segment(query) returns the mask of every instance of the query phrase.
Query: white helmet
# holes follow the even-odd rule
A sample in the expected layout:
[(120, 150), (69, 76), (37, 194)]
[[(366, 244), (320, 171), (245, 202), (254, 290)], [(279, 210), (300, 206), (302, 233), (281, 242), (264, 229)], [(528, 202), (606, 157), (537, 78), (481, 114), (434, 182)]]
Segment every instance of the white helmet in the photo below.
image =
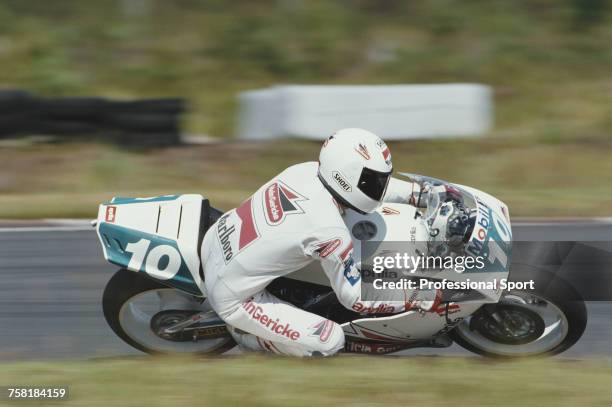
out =
[(380, 204), (385, 193), (392, 171), (391, 154), (384, 141), (374, 134), (365, 130), (357, 128), (346, 128), (338, 131), (329, 137), (324, 143), (319, 156), (319, 178), (326, 188), (338, 202), (361, 213), (368, 213), (374, 211)]

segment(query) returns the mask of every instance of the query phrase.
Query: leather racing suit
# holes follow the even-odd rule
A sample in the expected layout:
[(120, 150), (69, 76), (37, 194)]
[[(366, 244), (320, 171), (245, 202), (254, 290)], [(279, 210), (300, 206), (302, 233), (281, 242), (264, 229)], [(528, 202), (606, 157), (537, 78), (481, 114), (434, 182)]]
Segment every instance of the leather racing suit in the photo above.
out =
[[(352, 257), (353, 245), (350, 234), (342, 219), (343, 211), (317, 177), (318, 162), (307, 162), (289, 167), (264, 185), (238, 207), (225, 213), (206, 233), (201, 247), (206, 288), (211, 306), (228, 325), (233, 336), (243, 348), (296, 356), (331, 355), (344, 348), (344, 333), (337, 323), (300, 309), (279, 299), (266, 291), (266, 287), (272, 280), (300, 269), (313, 261), (319, 261), (339, 300), (345, 307), (361, 313), (372, 313), (376, 312), (395, 313), (410, 309), (411, 305), (408, 297), (402, 301), (361, 301), (360, 273)], [(391, 178), (384, 198), (385, 202), (406, 202), (411, 198), (417, 185)]]

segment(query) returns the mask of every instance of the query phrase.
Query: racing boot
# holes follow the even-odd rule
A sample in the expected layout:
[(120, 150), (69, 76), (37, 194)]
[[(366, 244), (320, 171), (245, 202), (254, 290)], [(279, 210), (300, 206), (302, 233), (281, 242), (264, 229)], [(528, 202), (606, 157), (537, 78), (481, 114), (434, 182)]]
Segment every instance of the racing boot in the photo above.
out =
[(261, 342), (259, 341), (257, 336), (248, 333), (232, 326), (227, 325), (227, 329), (231, 335), (237, 343), (239, 347), (242, 351), (251, 352), (262, 352), (266, 351)]

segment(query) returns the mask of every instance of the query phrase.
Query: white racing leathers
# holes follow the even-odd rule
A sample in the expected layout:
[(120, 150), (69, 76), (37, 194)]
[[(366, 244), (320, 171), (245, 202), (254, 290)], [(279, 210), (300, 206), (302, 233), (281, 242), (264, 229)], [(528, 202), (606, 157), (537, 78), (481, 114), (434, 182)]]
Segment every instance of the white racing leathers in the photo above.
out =
[[(341, 217), (342, 212), (317, 177), (318, 163), (308, 162), (290, 167), (268, 182), (238, 207), (224, 214), (206, 233), (202, 246), (202, 255), (206, 289), (211, 306), (231, 328), (232, 335), (243, 348), (297, 356), (332, 355), (344, 347), (344, 335), (340, 326), (332, 321), (297, 308), (273, 296), (265, 288), (274, 279), (302, 268), (312, 261), (320, 261), (335, 293), (344, 306), (361, 313), (398, 313), (410, 307), (407, 291), (393, 301), (361, 301), (360, 273), (352, 256), (353, 248), (350, 235)], [(393, 180), (386, 196), (395, 201), (410, 193), (409, 183)]]

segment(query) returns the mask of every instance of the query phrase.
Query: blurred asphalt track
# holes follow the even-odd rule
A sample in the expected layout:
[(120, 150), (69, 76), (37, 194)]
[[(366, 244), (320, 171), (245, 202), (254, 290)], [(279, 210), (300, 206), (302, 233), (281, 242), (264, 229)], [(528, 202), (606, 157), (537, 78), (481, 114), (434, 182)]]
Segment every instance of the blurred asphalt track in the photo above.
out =
[[(117, 338), (106, 324), (101, 309), (101, 296), (106, 283), (117, 268), (105, 261), (94, 230), (77, 223), (52, 228), (29, 224), (10, 224), (0, 226), (0, 360), (52, 359), (111, 357), (141, 354)], [(598, 221), (548, 222), (514, 223), (513, 228), (515, 240), (578, 240), (609, 241), (612, 234), (612, 221)], [(586, 332), (578, 344), (562, 355), (568, 357), (592, 358), (604, 356), (612, 359), (612, 302), (588, 302), (589, 320)], [(429, 354), (446, 355), (469, 354), (453, 344), (449, 349), (415, 349), (403, 353), (416, 355)]]

